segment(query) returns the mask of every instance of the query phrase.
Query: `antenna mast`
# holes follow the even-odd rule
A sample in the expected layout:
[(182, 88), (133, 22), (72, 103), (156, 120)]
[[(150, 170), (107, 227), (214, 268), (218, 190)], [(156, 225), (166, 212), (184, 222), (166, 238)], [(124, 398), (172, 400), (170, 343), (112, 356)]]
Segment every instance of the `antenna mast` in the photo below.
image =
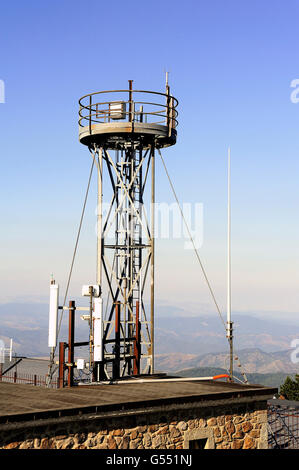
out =
[(230, 367), (229, 371), (231, 381), (233, 378), (233, 323), (231, 320), (231, 186), (231, 174), (230, 176), (231, 168), (231, 151), (229, 146), (228, 151), (228, 193), (227, 222), (227, 284), (227, 337), (229, 342), (230, 352)]

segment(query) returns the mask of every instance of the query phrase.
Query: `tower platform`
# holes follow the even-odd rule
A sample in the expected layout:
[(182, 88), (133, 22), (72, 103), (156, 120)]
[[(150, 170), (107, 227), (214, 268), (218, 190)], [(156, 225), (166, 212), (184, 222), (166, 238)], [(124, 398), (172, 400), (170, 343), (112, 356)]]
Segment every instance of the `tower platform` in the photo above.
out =
[(79, 139), (81, 143), (89, 146), (95, 143), (99, 146), (104, 146), (108, 149), (116, 150), (132, 142), (136, 142), (136, 146), (141, 140), (143, 149), (148, 148), (155, 140), (155, 148), (162, 148), (171, 146), (175, 144), (177, 133), (175, 129), (171, 129), (170, 136), (168, 127), (164, 125), (129, 122), (118, 122), (116, 123), (99, 123), (80, 127), (79, 132)]
[(178, 102), (169, 92), (165, 93), (130, 89), (128, 90), (116, 90), (96, 92), (83, 96), (79, 101), (80, 106), (79, 115), (79, 139), (81, 143), (90, 146), (96, 145), (115, 150), (134, 144), (135, 149), (141, 144), (143, 149), (150, 147), (154, 143), (156, 148), (170, 147), (176, 143), (177, 133), (176, 128), (178, 123), (177, 118), (178, 113), (176, 109)]

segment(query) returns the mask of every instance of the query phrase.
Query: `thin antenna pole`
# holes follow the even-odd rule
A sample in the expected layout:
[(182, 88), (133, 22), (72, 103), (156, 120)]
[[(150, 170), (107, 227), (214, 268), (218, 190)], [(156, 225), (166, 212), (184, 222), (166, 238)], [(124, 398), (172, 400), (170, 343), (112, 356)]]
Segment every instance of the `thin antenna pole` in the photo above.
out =
[(230, 146), (228, 149), (228, 169), (227, 182), (228, 186), (227, 191), (228, 191), (227, 200), (227, 323), (231, 322), (231, 206), (231, 194), (230, 184), (231, 186), (230, 177), (230, 158), (231, 160), (230, 151)]
[(155, 263), (154, 259), (155, 255), (155, 149), (153, 145), (151, 148), (151, 202), (151, 279), (150, 283), (151, 297), (151, 360), (151, 374), (154, 374), (155, 367), (154, 352), (154, 287), (155, 287), (154, 283), (155, 273), (154, 269)]
[(170, 89), (168, 79), (168, 73), (166, 70), (166, 96), (167, 94), (166, 108), (167, 120), (168, 134), (169, 138), (171, 135), (170, 116), (171, 112), (170, 105)]
[(97, 284), (100, 285), (102, 284), (102, 202), (103, 196), (102, 197), (103, 188), (102, 190), (103, 182), (103, 153), (102, 148), (100, 148), (97, 155), (98, 161), (98, 179), (97, 212)]
[(231, 318), (231, 150), (229, 146), (228, 151), (228, 179), (227, 177), (228, 185), (228, 191), (227, 214), (227, 336), (229, 341), (230, 349), (230, 377), (232, 381), (233, 375), (233, 330)]

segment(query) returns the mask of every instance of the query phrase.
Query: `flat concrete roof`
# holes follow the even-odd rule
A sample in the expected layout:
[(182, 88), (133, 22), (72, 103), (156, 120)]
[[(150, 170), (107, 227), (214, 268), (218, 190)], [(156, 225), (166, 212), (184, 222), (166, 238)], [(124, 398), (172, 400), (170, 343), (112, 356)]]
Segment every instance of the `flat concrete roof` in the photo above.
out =
[(233, 401), (237, 402), (258, 401), (270, 399), (277, 392), (277, 388), (269, 388), (258, 385), (247, 385), (210, 380), (212, 381), (182, 382), (135, 383), (88, 385), (59, 389), (50, 389), (37, 386), (0, 382), (0, 424), (22, 422), (55, 418), (60, 418), (64, 416), (80, 416), (89, 414), (104, 415), (108, 412), (113, 412), (117, 414), (136, 410), (155, 409), (163, 407), (193, 404), (195, 403), (199, 406), (213, 406)]

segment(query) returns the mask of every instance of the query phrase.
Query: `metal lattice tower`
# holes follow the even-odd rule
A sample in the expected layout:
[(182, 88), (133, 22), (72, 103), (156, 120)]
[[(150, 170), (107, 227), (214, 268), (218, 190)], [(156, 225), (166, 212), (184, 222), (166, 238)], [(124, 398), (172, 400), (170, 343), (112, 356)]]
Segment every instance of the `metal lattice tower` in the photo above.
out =
[[(154, 243), (155, 223), (154, 216), (155, 194), (155, 150), (176, 144), (177, 108), (178, 101), (170, 94), (168, 80), (166, 84), (166, 93), (138, 90), (132, 90), (132, 80), (129, 80), (129, 90), (102, 91), (83, 96), (79, 101), (79, 141), (88, 147), (97, 166), (98, 174), (97, 251), (97, 284), (101, 286), (103, 298), (101, 321), (102, 340), (100, 346), (100, 354), (94, 354), (94, 380), (114, 379), (129, 375), (152, 374), (154, 370)], [(109, 181), (110, 197), (104, 196), (104, 184)]]

